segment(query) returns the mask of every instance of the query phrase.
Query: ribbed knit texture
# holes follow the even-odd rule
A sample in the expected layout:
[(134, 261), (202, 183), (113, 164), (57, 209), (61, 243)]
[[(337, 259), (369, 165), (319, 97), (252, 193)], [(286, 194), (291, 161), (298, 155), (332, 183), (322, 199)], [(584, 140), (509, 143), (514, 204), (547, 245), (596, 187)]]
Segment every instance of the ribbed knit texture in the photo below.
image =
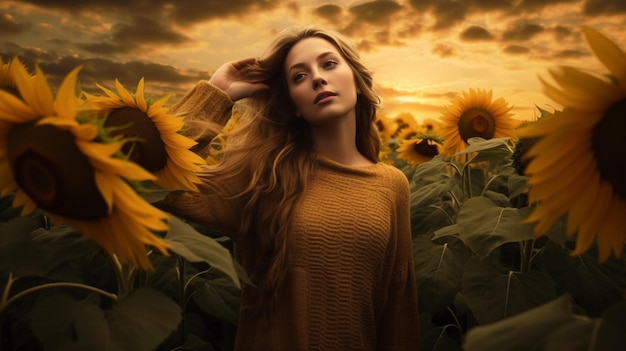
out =
[[(293, 258), (284, 286), (278, 293), (278, 301), (268, 323), (263, 323), (248, 311), (254, 287), (244, 286), (241, 299), (240, 319), (236, 340), (236, 350), (417, 350), (419, 345), (417, 298), (409, 218), (409, 188), (407, 179), (401, 171), (383, 163), (362, 167), (349, 167), (318, 155), (312, 178), (294, 215), (294, 227), (288, 249)], [(241, 204), (229, 202), (209, 194), (197, 194), (190, 197), (171, 199), (163, 206), (173, 213), (205, 225), (229, 230), (238, 226)], [(201, 112), (193, 112), (194, 117), (206, 112), (204, 118), (223, 124), (227, 120), (219, 114), (230, 110), (224, 107), (232, 103), (225, 94), (203, 81), (177, 104), (177, 108), (190, 111), (201, 107)], [(242, 249), (246, 235), (236, 241), (236, 256), (240, 262), (246, 262), (245, 257), (256, 254)]]

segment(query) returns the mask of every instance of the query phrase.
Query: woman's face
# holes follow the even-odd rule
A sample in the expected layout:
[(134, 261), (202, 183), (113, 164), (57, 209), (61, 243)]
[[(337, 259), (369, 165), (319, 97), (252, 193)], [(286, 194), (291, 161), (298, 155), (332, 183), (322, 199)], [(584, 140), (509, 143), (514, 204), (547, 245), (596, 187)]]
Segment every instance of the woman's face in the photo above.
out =
[(334, 45), (324, 39), (317, 37), (310, 37), (300, 41), (293, 46), (286, 57), (285, 65), (288, 89), (291, 98), (296, 108), (298, 116), (302, 117), (312, 125), (330, 123), (338, 118), (354, 116), (358, 90), (355, 83), (354, 74), (350, 66)]

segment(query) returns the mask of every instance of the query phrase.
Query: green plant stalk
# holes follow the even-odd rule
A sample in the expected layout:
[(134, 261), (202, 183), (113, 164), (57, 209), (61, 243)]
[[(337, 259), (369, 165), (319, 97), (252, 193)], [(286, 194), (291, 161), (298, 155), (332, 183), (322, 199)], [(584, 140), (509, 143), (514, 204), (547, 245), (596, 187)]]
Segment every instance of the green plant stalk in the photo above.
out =
[[(186, 308), (186, 303), (185, 299), (186, 293), (185, 270), (185, 259), (179, 255), (176, 255), (177, 261), (177, 268), (179, 288), (179, 304), (183, 313)], [(179, 333), (180, 343), (183, 344), (186, 339), (186, 325), (184, 315), (182, 319), (180, 324)]]
[(97, 293), (108, 298), (112, 300), (117, 300), (118, 296), (98, 288), (88, 285), (79, 283), (61, 282), (53, 282), (55, 283), (50, 283), (38, 285), (25, 290), (18, 293), (4, 302), (0, 307), (0, 315), (5, 311), (7, 307), (20, 298), (29, 294), (37, 291), (42, 290), (49, 288), (64, 287), (74, 287), (93, 292)]
[(520, 261), (520, 273), (526, 273), (530, 271), (531, 267), (532, 260), (533, 254), (532, 250), (533, 250), (535, 239), (531, 239), (519, 243), (521, 256)]

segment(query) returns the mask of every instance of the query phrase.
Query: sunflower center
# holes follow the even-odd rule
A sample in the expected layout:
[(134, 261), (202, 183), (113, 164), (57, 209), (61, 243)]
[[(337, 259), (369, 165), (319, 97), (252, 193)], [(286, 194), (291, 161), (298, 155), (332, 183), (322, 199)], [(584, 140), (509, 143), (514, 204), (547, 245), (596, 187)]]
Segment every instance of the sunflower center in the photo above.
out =
[(122, 151), (127, 154), (130, 160), (151, 172), (158, 172), (166, 166), (168, 155), (160, 133), (152, 120), (145, 113), (138, 109), (130, 107), (122, 107), (113, 110), (107, 118), (104, 125), (107, 127), (115, 127), (113, 135), (132, 139), (123, 146)]
[(422, 155), (427, 156), (432, 158), (433, 157), (437, 155), (438, 155), (438, 149), (436, 144), (430, 143), (428, 139), (424, 139), (418, 143), (415, 143), (413, 147), (416, 152)]
[(597, 163), (598, 170), (602, 179), (612, 184), (614, 192), (624, 200), (626, 200), (626, 163), (622, 153), (626, 148), (626, 140), (623, 133), (626, 128), (626, 98), (624, 98), (611, 105), (605, 112), (602, 119), (594, 126), (592, 137), (592, 150)]
[(14, 178), (22, 190), (41, 208), (53, 214), (69, 218), (81, 220), (94, 220), (107, 215), (107, 206), (95, 183), (95, 172), (88, 159), (76, 146), (74, 135), (70, 131), (62, 130), (50, 125), (36, 125), (32, 122), (13, 126), (9, 132), (7, 139), (7, 152)]
[(471, 108), (463, 112), (458, 122), (458, 127), (461, 138), (467, 143), (468, 139), (474, 137), (480, 137), (487, 140), (493, 138), (495, 131), (495, 121), (492, 115), (484, 109), (480, 108)]

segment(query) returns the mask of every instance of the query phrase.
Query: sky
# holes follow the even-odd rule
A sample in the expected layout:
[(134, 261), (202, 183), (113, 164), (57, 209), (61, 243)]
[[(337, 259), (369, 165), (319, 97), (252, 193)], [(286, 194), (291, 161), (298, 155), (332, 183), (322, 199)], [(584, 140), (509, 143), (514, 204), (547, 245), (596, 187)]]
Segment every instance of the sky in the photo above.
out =
[(382, 100), (381, 111), (390, 118), (401, 113), (410, 113), (418, 120), (439, 117), (455, 96), (471, 88), (491, 90), (494, 98), (503, 98), (512, 108), (513, 118), (532, 121), (539, 114), (537, 108), (554, 109), (562, 108), (545, 96), (538, 77), (549, 78), (548, 69), (566, 65), (605, 72), (582, 35), (581, 26), (588, 25), (600, 31), (626, 50), (626, 0), (368, 0), (364, 1), (332, 0), (28, 0), (19, 1), (0, 0), (0, 57), (4, 63), (17, 56), (30, 67), (39, 64), (54, 88), (75, 66), (82, 66), (79, 78), (82, 90), (97, 92), (96, 83), (112, 88), (116, 78), (128, 89), (134, 89), (141, 77), (145, 79), (147, 97), (156, 99), (172, 93), (171, 104), (201, 79), (206, 79), (224, 62), (261, 55), (279, 31), (289, 26), (315, 24), (338, 30), (358, 45), (364, 62), (374, 73), (376, 88)]

